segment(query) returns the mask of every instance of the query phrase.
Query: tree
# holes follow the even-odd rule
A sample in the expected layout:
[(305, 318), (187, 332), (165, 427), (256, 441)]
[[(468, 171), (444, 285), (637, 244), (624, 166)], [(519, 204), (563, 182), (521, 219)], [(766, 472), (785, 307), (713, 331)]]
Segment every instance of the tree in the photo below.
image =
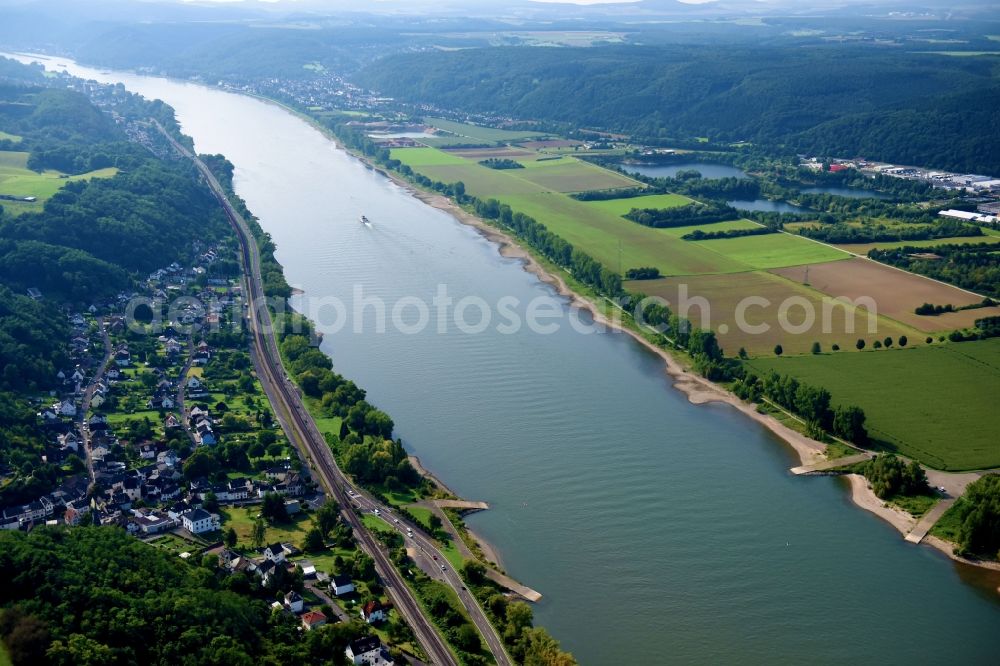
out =
[(214, 492), (209, 491), (206, 495), (202, 505), (203, 509), (211, 513), (217, 513), (219, 510), (219, 504), (218, 499)]
[(266, 453), (265, 446), (259, 441), (254, 439), (247, 448), (247, 455), (252, 458), (260, 458)]
[(230, 526), (224, 535), (224, 541), (227, 547), (232, 548), (236, 546), (238, 538), (235, 529)]
[(183, 466), (183, 472), (186, 479), (193, 479), (209, 476), (219, 470), (219, 465), (210, 451), (207, 448), (203, 447), (197, 449), (185, 462)]
[(265, 522), (261, 516), (257, 516), (259, 517), (254, 521), (251, 533), (251, 542), (255, 548), (261, 548), (266, 538), (266, 526)]
[(744, 359), (744, 360), (748, 358), (748, 353), (744, 347), (740, 347), (738, 351), (738, 356), (740, 359)]
[(887, 336), (884, 340), (884, 346), (887, 348), (891, 348), (893, 344), (893, 340), (891, 336)]
[(833, 352), (834, 351), (839, 351), (840, 349), (839, 344), (834, 343), (831, 348)]
[(833, 431), (838, 437), (862, 446), (868, 442), (868, 436), (865, 426), (866, 416), (861, 408), (854, 406), (838, 407), (835, 411), (833, 422)]
[(462, 567), (462, 574), (465, 580), (471, 585), (481, 585), (485, 582), (486, 576), (486, 568), (480, 563), (473, 560), (466, 560)]
[(866, 347), (866, 343), (864, 339), (858, 339), (856, 343), (856, 347), (858, 350), (862, 350)]
[(811, 349), (811, 353), (814, 354), (820, 354), (821, 352), (821, 344), (818, 342), (814, 342), (812, 345)]
[(267, 451), (268, 455), (274, 458), (281, 456), (284, 451), (284, 445), (279, 442), (275, 442), (267, 447)]
[(443, 527), (443, 523), (440, 517), (436, 514), (432, 513), (428, 519), (428, 523), (430, 527), (432, 533), (439, 531)]
[(533, 613), (531, 607), (524, 602), (519, 601), (515, 601), (508, 604), (506, 611), (506, 626), (504, 630), (504, 638), (509, 642), (513, 642), (517, 640), (525, 629), (531, 628), (533, 621)]
[(329, 500), (317, 510), (314, 515), (314, 522), (324, 537), (330, 533), (337, 525), (339, 521), (339, 504), (334, 500)]
[(781, 356), (783, 352), (783, 348), (782, 345), (778, 344), (774, 346), (774, 354), (777, 356)]
[(454, 642), (456, 646), (460, 650), (474, 654), (481, 650), (482, 646), (480, 637), (476, 629), (467, 622), (459, 627), (454, 633)]
[(287, 522), (289, 519), (283, 496), (273, 492), (269, 492), (264, 495), (261, 507), (261, 515), (272, 523), (280, 523)]
[(882, 347), (882, 342), (878, 340), (876, 340), (873, 344), (873, 348), (876, 349), (881, 349)]
[(306, 533), (303, 544), (303, 550), (314, 553), (322, 551), (326, 549), (326, 545), (324, 535), (318, 527), (314, 527)]
[(903, 335), (898, 338), (898, 343), (900, 347), (904, 347), (908, 344), (908, 340), (907, 336)]

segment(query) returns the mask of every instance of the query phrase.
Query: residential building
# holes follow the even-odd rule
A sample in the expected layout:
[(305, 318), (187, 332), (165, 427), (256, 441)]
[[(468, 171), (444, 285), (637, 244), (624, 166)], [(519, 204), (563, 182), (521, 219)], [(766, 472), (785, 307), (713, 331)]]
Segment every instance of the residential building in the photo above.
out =
[(345, 650), (346, 657), (354, 664), (360, 666), (393, 666), (394, 662), (385, 647), (377, 636), (358, 638), (350, 642)]
[(350, 577), (342, 574), (336, 574), (332, 576), (330, 584), (330, 590), (335, 596), (339, 596), (355, 592), (356, 589)]
[(319, 611), (310, 611), (303, 614), (301, 618), (302, 626), (307, 632), (326, 624), (328, 619), (326, 615)]
[(219, 517), (199, 508), (191, 509), (180, 514), (181, 523), (183, 527), (193, 534), (198, 534), (218, 530), (220, 529)]

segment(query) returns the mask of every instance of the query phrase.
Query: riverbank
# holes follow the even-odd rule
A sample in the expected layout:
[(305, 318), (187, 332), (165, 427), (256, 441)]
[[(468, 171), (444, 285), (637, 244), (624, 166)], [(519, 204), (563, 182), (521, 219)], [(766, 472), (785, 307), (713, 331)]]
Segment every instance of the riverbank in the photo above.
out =
[[(485, 238), (497, 246), (498, 253), (503, 257), (517, 259), (525, 270), (550, 286), (574, 306), (589, 311), (596, 321), (626, 333), (660, 359), (675, 388), (683, 392), (691, 404), (725, 403), (733, 407), (777, 436), (797, 457), (801, 466), (825, 460), (825, 445), (798, 432), (772, 416), (758, 411), (756, 405), (746, 403), (722, 387), (688, 370), (681, 359), (648, 340), (636, 329), (608, 319), (601, 310), (602, 303), (591, 300), (576, 290), (560, 272), (539, 259), (507, 232), (484, 221), (442, 194), (421, 189), (399, 174), (371, 162), (366, 157), (346, 148), (331, 131), (316, 120), (279, 102), (267, 100), (305, 120), (336, 145), (379, 174), (383, 175), (412, 196), (432, 207), (447, 213), (463, 224), (474, 228)], [(856, 505), (875, 514), (901, 531), (899, 519), (882, 507), (882, 503), (863, 482), (853, 487), (850, 496)], [(955, 560), (976, 566), (985, 565), (955, 556), (951, 545), (937, 539), (927, 538), (925, 542), (937, 548)], [(448, 487), (421, 466), (422, 474), (444, 487)], [(487, 544), (488, 550), (497, 551)]]
[[(634, 329), (608, 319), (594, 302), (572, 289), (564, 278), (544, 265), (511, 235), (469, 212), (445, 195), (420, 189), (395, 172), (372, 165), (365, 157), (349, 152), (424, 203), (449, 214), (460, 222), (475, 229), (485, 238), (496, 245), (500, 256), (519, 260), (523, 268), (568, 300), (572, 306), (587, 310), (599, 323), (627, 334), (663, 361), (666, 373), (673, 379), (673, 387), (683, 393), (692, 405), (719, 403), (729, 405), (776, 435), (797, 457), (800, 465), (809, 465), (826, 459), (826, 445), (791, 428), (769, 414), (761, 413), (754, 404), (745, 402), (721, 386), (690, 371), (667, 350), (654, 344)], [(874, 494), (863, 475), (849, 475), (850, 497), (854, 504), (887, 522), (905, 536), (917, 522), (912, 516), (886, 504)], [(922, 541), (956, 561), (967, 565), (1000, 571), (1000, 564), (967, 559), (955, 554), (953, 544), (930, 535)], [(344, 147), (331, 132), (311, 121), (342, 148)], [(487, 547), (483, 550), (496, 552), (495, 548), (480, 540)], [(963, 477), (962, 491), (969, 481)], [(938, 473), (938, 478), (948, 473)]]

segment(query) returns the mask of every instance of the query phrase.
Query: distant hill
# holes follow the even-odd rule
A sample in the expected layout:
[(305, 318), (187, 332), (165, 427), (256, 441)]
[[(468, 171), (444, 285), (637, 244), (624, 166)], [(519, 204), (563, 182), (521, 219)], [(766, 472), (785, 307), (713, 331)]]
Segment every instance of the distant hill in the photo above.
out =
[(395, 54), (363, 68), (357, 78), (360, 83), (404, 100), (428, 102), (447, 108), (624, 131), (648, 138), (705, 136), (718, 141), (748, 140), (802, 151), (866, 157), (968, 171), (1000, 173), (1000, 121), (996, 112), (1000, 83), (995, 77), (996, 57), (951, 57), (936, 54), (906, 53), (859, 46), (767, 47), (723, 46), (561, 48), (511, 47)]

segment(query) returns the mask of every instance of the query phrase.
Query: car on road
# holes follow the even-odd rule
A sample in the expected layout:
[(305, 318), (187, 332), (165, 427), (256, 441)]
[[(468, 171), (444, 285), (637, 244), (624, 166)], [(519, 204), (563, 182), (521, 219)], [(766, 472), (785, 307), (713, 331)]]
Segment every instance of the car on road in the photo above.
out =
[(377, 516), (379, 516), (381, 515), (380, 510), (376, 508), (377, 509), (373, 509), (373, 514)]
[(443, 572), (447, 570), (445, 565), (441, 564), (440, 567), (441, 571)]

